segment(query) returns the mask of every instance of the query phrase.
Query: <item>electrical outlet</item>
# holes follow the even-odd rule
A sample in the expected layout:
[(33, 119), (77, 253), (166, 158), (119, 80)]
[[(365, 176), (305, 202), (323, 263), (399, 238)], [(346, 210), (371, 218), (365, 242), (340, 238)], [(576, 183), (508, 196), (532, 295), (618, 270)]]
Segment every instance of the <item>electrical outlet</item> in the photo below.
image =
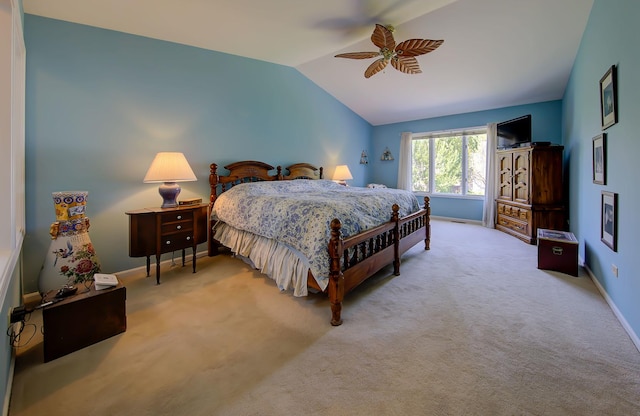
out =
[(618, 275), (618, 267), (614, 264), (611, 265), (613, 274), (617, 279)]

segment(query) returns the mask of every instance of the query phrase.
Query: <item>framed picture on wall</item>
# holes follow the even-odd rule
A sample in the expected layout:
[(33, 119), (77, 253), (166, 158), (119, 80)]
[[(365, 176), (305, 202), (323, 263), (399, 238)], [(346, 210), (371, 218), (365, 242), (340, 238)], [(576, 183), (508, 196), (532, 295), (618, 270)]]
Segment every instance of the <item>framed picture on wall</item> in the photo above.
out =
[(600, 80), (600, 97), (601, 119), (601, 124), (602, 130), (606, 129), (617, 122), (617, 102), (616, 79), (616, 66), (611, 66)]
[(617, 203), (618, 195), (612, 192), (602, 191), (601, 194), (601, 241), (614, 251), (617, 251)]
[(592, 139), (592, 144), (593, 150), (592, 149), (593, 158), (592, 167), (593, 177), (593, 183), (602, 185), (606, 184), (606, 150), (605, 146), (606, 138), (606, 133), (602, 133)]

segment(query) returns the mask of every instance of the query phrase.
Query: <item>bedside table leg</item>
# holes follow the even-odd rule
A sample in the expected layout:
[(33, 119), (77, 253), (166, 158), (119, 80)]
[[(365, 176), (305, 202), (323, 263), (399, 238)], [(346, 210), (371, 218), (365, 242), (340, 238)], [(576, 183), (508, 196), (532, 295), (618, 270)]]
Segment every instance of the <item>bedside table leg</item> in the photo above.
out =
[(185, 249), (182, 249), (182, 267), (186, 266), (185, 265)]
[(196, 273), (196, 247), (195, 245), (192, 249), (192, 257), (193, 269), (193, 273)]
[(156, 255), (156, 278), (157, 284), (160, 284), (160, 255)]
[(146, 256), (146, 277), (149, 277), (150, 275), (150, 256)]

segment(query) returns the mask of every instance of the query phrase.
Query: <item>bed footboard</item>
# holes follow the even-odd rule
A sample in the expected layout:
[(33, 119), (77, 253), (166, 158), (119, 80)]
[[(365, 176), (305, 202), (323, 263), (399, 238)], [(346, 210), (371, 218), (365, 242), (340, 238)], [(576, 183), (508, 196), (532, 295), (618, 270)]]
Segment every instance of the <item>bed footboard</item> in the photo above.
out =
[(399, 207), (394, 204), (390, 221), (360, 234), (343, 239), (341, 229), (341, 222), (335, 218), (331, 223), (331, 236), (328, 247), (330, 259), (330, 270), (329, 281), (327, 289), (332, 311), (331, 324), (335, 326), (342, 324), (341, 312), (344, 295), (387, 265), (393, 263), (394, 267), (394, 275), (400, 275), (400, 259), (401, 255), (420, 241), (424, 241), (426, 251), (430, 249), (430, 212), (429, 197), (424, 197), (424, 209), (400, 219), (398, 213)]
[(430, 226), (430, 201), (429, 197), (424, 197), (424, 208), (420, 211), (402, 218), (399, 221), (399, 254), (401, 255), (416, 244), (422, 240), (424, 240), (425, 250), (430, 250), (430, 244), (431, 231)]

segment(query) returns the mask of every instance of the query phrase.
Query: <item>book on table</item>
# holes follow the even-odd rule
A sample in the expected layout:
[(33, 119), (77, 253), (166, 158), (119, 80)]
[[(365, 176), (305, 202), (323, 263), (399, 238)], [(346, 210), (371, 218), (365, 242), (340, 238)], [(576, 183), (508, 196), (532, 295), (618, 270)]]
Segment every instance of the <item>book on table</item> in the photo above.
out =
[(94, 284), (96, 290), (101, 290), (117, 286), (118, 282), (116, 275), (112, 274), (94, 273)]

